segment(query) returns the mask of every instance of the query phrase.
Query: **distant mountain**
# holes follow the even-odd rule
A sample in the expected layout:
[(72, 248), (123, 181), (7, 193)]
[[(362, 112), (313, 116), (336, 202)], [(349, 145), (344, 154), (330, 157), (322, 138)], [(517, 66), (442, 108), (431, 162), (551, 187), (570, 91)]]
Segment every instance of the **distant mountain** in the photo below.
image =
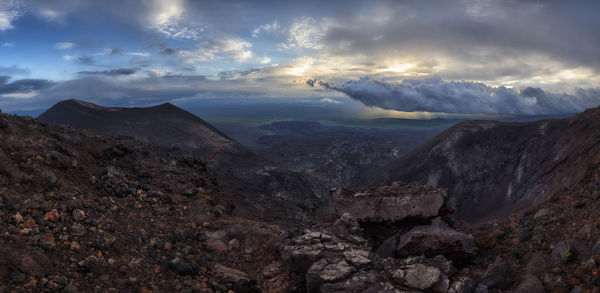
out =
[(141, 141), (164, 147), (177, 147), (190, 151), (203, 157), (211, 158), (220, 152), (247, 152), (242, 146), (225, 135), (205, 121), (190, 113), (169, 103), (145, 108), (134, 108), (104, 107), (91, 103), (73, 99), (59, 102), (39, 116), (38, 120), (51, 123), (70, 126), (78, 128), (94, 130), (115, 135), (131, 136)]
[(545, 201), (562, 189), (585, 180), (590, 171), (597, 169), (600, 163), (600, 108), (595, 108), (570, 118), (544, 120), (525, 123), (488, 121), (466, 121), (447, 130), (425, 144), (390, 164), (371, 173), (363, 182), (372, 186), (377, 186), (395, 181), (419, 182), (447, 189), (450, 197), (458, 209), (457, 216), (470, 221), (479, 221), (499, 218), (516, 211), (528, 209)]
[(329, 190), (310, 177), (302, 173), (277, 167), (274, 163), (258, 156), (222, 133), (205, 121), (194, 115), (169, 103), (145, 108), (128, 108), (106, 107), (78, 100), (68, 100), (57, 103), (37, 118), (45, 122), (71, 126), (76, 128), (93, 130), (109, 134), (131, 136), (141, 141), (160, 146), (185, 150), (204, 160), (209, 171), (213, 174), (224, 191), (224, 195), (230, 201), (236, 214), (251, 217), (292, 219), (305, 219), (316, 214), (326, 213), (331, 209), (331, 200), (324, 196)]

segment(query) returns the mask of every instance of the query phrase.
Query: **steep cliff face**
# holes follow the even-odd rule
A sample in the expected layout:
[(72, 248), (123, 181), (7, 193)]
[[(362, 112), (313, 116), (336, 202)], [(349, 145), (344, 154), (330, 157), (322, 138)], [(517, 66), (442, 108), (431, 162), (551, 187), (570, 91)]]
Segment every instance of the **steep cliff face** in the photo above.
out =
[(584, 177), (587, 170), (597, 168), (600, 161), (600, 109), (592, 109), (571, 118), (547, 120), (523, 123), (505, 123), (494, 121), (468, 121), (454, 126), (417, 149), (391, 164), (371, 174), (365, 183), (375, 186), (396, 181), (417, 182), (447, 189), (452, 202), (457, 206), (457, 217), (474, 222), (503, 217), (515, 211), (529, 208), (543, 202), (562, 188), (580, 182)]

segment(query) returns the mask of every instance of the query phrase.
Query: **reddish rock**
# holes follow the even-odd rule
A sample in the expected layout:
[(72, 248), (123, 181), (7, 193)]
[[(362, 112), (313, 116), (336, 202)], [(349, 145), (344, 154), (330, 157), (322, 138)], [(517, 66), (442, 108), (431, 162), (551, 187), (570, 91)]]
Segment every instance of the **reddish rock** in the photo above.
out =
[(44, 216), (44, 220), (52, 222), (55, 222), (59, 220), (60, 219), (60, 215), (56, 209), (52, 209), (51, 211), (47, 212)]
[(202, 244), (205, 246), (213, 250), (220, 252), (224, 252), (228, 250), (228, 248), (226, 244), (223, 241), (215, 239), (208, 239)]
[(36, 224), (35, 220), (32, 218), (27, 218), (29, 219), (25, 220), (24, 225), (25, 227), (30, 228), (35, 228)]

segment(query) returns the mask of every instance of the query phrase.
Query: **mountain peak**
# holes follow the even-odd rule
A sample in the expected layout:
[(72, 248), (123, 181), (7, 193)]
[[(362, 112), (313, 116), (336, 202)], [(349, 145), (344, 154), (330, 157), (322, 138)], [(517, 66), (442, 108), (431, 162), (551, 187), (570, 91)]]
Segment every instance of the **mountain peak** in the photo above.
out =
[(234, 147), (242, 148), (235, 142), (208, 123), (195, 115), (170, 103), (165, 103), (150, 107), (107, 107), (80, 100), (72, 99), (59, 102), (38, 117), (41, 121), (71, 126), (76, 128), (89, 129), (115, 135), (122, 135), (135, 137), (142, 141), (165, 147), (177, 147), (188, 150), (201, 155), (209, 155), (217, 151)]

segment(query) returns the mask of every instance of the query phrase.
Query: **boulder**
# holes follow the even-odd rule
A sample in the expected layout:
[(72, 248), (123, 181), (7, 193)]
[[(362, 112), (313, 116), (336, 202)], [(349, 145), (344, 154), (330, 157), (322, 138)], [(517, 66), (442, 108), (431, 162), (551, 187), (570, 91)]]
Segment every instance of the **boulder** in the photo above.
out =
[(360, 222), (392, 222), (401, 221), (407, 219), (426, 219), (437, 216), (441, 207), (443, 206), (446, 196), (445, 191), (428, 186), (411, 183), (405, 183), (395, 182), (390, 186), (383, 186), (378, 188), (360, 192), (353, 193), (345, 190), (335, 190), (332, 194), (335, 200), (337, 213), (341, 215), (348, 213), (355, 219)]
[(345, 279), (347, 277), (353, 272), (354, 268), (350, 265), (343, 259), (334, 259), (322, 258), (322, 259), (312, 264), (306, 274), (306, 281), (309, 291), (315, 291), (321, 284), (334, 282)]
[[(388, 249), (394, 249), (393, 255), (403, 257), (415, 255), (424, 255), (430, 257), (437, 255), (443, 255), (447, 258), (457, 262), (464, 262), (474, 255), (478, 251), (472, 236), (457, 231), (451, 228), (439, 218), (433, 220), (431, 225), (415, 227), (408, 232), (399, 237), (395, 236), (390, 239), (386, 240), (382, 246), (378, 251), (379, 255), (390, 256), (391, 252)], [(395, 247), (392, 243), (396, 243)]]
[(225, 266), (221, 264), (215, 264), (214, 269), (215, 275), (224, 280), (228, 282), (250, 281), (249, 280), (249, 275), (241, 271), (231, 268)]

